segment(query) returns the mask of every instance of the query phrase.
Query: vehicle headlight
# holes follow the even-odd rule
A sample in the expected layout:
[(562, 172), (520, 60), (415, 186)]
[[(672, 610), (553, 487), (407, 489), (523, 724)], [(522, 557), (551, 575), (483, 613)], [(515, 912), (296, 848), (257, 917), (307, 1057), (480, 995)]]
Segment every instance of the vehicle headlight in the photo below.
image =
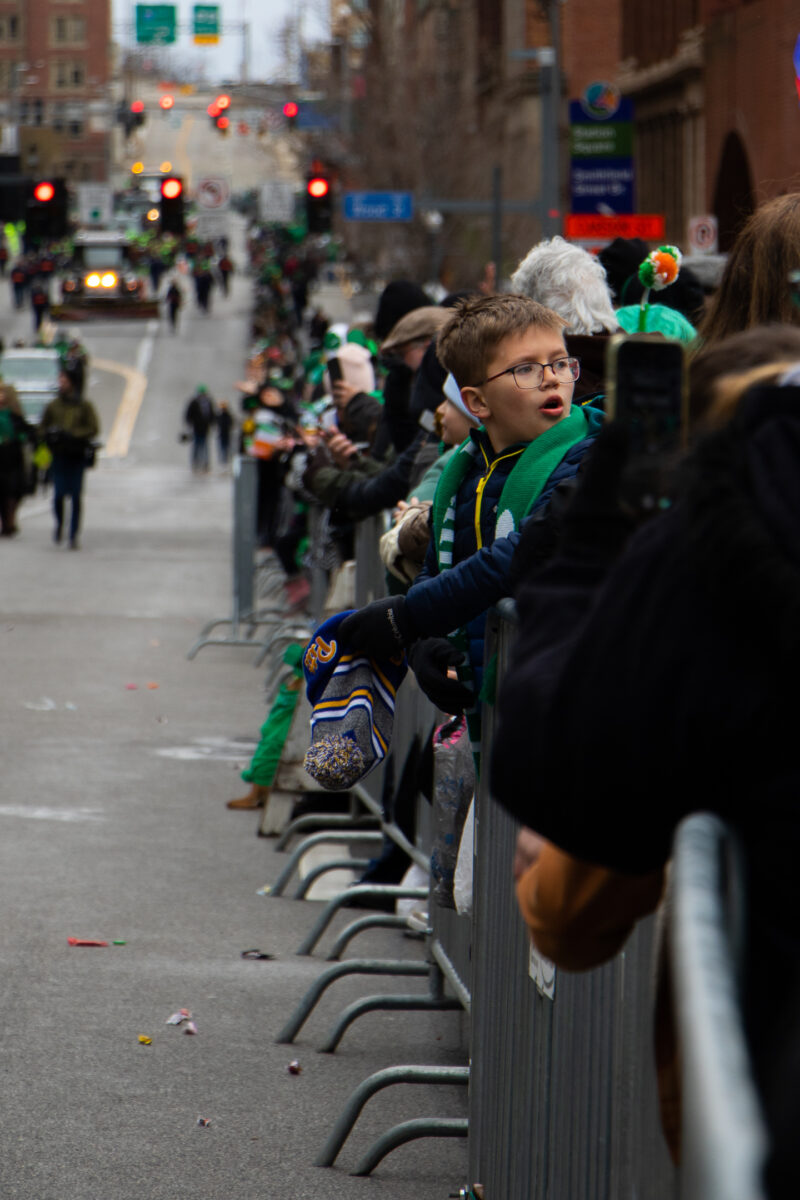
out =
[(108, 289), (115, 287), (117, 283), (117, 277), (115, 273), (111, 272), (105, 272), (101, 278), (100, 281), (102, 287)]
[(99, 273), (94, 272), (85, 277), (85, 283), (86, 287), (95, 288), (101, 286), (101, 279)]

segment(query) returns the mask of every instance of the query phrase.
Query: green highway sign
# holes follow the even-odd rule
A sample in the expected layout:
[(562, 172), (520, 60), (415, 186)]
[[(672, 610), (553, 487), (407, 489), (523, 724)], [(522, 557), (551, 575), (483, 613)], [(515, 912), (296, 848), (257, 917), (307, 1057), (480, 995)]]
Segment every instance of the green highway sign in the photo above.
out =
[(160, 5), (136, 4), (136, 44), (161, 45), (175, 43), (177, 39), (176, 29), (177, 25), (175, 5)]
[(219, 16), (219, 7), (215, 5), (198, 5), (193, 6), (193, 39), (195, 44), (217, 44), (219, 40), (220, 27)]

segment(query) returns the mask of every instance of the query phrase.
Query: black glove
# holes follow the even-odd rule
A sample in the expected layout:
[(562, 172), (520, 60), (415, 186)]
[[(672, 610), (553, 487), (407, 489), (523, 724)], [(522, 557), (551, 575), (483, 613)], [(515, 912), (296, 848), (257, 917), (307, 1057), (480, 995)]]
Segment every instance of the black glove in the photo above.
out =
[(353, 613), (342, 621), (338, 631), (340, 641), (344, 646), (377, 658), (391, 658), (406, 648), (415, 638), (408, 617), (404, 614), (405, 596), (399, 595), (376, 601)]
[(459, 681), (449, 678), (447, 674), (448, 667), (454, 667), (463, 661), (464, 655), (445, 638), (427, 638), (416, 642), (408, 652), (409, 663), (423, 692), (442, 711), (453, 715), (461, 712), (473, 703), (475, 698), (473, 692)]

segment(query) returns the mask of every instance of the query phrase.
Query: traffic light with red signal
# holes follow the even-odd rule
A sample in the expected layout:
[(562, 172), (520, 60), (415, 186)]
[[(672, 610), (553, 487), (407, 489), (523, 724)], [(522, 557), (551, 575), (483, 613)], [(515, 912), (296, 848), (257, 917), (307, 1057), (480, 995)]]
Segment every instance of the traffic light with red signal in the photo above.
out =
[(318, 173), (308, 177), (306, 185), (306, 214), (308, 233), (329, 233), (332, 227), (333, 207), (333, 198), (330, 179), (324, 174)]
[(160, 186), (160, 225), (161, 231), (183, 236), (185, 230), (184, 186), (182, 177), (170, 175), (162, 179)]
[(299, 112), (299, 105), (294, 101), (287, 101), (283, 106), (282, 113), (290, 130), (295, 128), (296, 123)]
[(68, 195), (66, 181), (62, 178), (30, 180), (26, 202), (25, 225), (25, 246), (30, 249), (41, 243), (65, 237), (69, 230), (68, 207)]

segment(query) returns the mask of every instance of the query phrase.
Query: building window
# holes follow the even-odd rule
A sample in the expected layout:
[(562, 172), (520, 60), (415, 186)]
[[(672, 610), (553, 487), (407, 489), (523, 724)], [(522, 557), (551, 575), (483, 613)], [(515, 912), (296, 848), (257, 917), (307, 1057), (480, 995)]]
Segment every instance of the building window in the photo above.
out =
[(19, 17), (16, 15), (4, 15), (0, 17), (0, 43), (17, 41), (19, 39), (20, 29)]
[(85, 64), (80, 60), (70, 60), (62, 59), (51, 64), (51, 85), (54, 89), (67, 90), (83, 87), (85, 83)]
[(56, 16), (51, 19), (51, 44), (58, 46), (72, 46), (85, 44), (86, 36), (86, 22), (84, 17), (76, 16)]
[(69, 104), (65, 106), (65, 123), (67, 132), (70, 138), (75, 139), (79, 139), (83, 137), (85, 133), (85, 113), (84, 106), (80, 104)]

